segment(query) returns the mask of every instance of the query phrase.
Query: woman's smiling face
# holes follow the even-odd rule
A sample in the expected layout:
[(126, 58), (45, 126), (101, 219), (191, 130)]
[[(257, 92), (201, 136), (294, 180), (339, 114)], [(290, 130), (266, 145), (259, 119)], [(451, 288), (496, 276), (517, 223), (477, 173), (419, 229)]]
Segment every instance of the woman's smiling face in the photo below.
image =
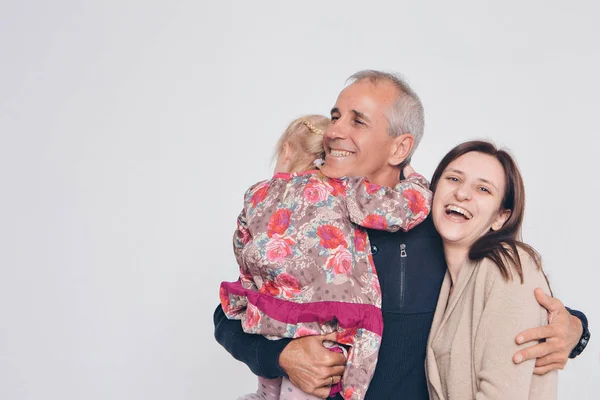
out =
[(446, 245), (458, 246), (462, 248), (470, 248), (475, 241), (491, 229), (496, 230), (502, 227), (510, 215), (510, 211), (501, 209), (502, 201), (505, 194), (506, 179), (503, 167), (495, 157), (483, 153), (472, 151), (461, 156), (450, 162), (443, 172), (436, 186), (432, 208), (432, 215), (435, 226)]

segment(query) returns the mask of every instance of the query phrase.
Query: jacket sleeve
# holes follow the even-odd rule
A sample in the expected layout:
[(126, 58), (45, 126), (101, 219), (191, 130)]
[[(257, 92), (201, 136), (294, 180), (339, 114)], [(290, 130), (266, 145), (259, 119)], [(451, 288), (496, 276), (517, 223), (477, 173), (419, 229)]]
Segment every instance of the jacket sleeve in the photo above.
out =
[(240, 213), (237, 220), (237, 227), (233, 237), (233, 249), (235, 257), (239, 267), (240, 277), (241, 282), (246, 287), (255, 287), (254, 281), (247, 264), (244, 254), (244, 249), (252, 239), (252, 235), (250, 230), (248, 227), (246, 215), (246, 204), (244, 208)]
[(549, 289), (541, 271), (538, 271), (531, 258), (521, 257), (523, 265), (524, 279), (523, 285), (515, 270), (512, 281), (505, 281), (494, 264), (488, 266), (495, 271), (490, 276), (485, 290), (486, 296), (478, 326), (475, 320), (473, 324), (474, 349), (473, 347), (474, 382), (476, 386), (475, 400), (528, 399), (550, 399), (556, 397), (556, 372), (541, 376), (534, 376), (535, 359), (516, 364), (512, 360), (513, 355), (519, 350), (528, 346), (527, 344), (517, 345), (515, 339), (518, 333), (532, 327), (547, 323), (547, 313), (537, 302), (533, 294), (535, 287), (542, 287), (547, 294)]
[(244, 252), (245, 248), (252, 242), (253, 238), (252, 230), (250, 229), (249, 224), (252, 220), (251, 218), (256, 209), (256, 205), (265, 199), (268, 193), (269, 181), (261, 181), (249, 188), (244, 195), (244, 199), (243, 208), (237, 219), (237, 226), (233, 236), (233, 249), (235, 257), (239, 267), (240, 279), (244, 287), (257, 289), (248, 265)]
[[(271, 379), (285, 375), (278, 362), (280, 354), (291, 339), (270, 340), (261, 335), (244, 333), (240, 319), (229, 319), (223, 311), (222, 305), (218, 305), (213, 314), (215, 339), (236, 359), (246, 364), (255, 375)], [(245, 193), (244, 208), (238, 217), (237, 226), (233, 239), (233, 250), (240, 269), (240, 279), (248, 284), (254, 284), (249, 272), (243, 253), (244, 248), (253, 239), (247, 224), (247, 216), (252, 203), (252, 199), (257, 190), (264, 188), (264, 181), (253, 186)], [(243, 310), (227, 310), (234, 316)]]
[[(244, 249), (252, 239), (252, 235), (247, 223), (247, 209), (249, 205), (249, 197), (253, 189), (252, 187), (245, 195), (244, 207), (237, 219), (237, 227), (233, 236), (233, 249), (235, 257), (239, 267), (239, 281), (244, 287), (257, 289), (255, 283), (247, 265), (244, 254)], [(219, 292), (221, 301), (222, 310), (228, 318), (238, 319), (242, 318), (246, 310), (246, 302), (238, 301), (231, 302), (228, 291), (222, 284)]]
[[(585, 332), (586, 328), (589, 331), (588, 321), (586, 316), (583, 312), (576, 310), (568, 308), (570, 307), (565, 307), (570, 314), (578, 318), (581, 322)], [(573, 357), (569, 356), (569, 358), (575, 358), (576, 356)], [(584, 350), (582, 351), (585, 351), (585, 347)]]
[(213, 318), (215, 329), (214, 334), (217, 341), (221, 345), (236, 359), (246, 364), (255, 375), (270, 379), (285, 376), (285, 372), (279, 367), (279, 355), (292, 339), (288, 339), (270, 340), (261, 335), (253, 334), (248, 334), (243, 331), (240, 320), (231, 320), (227, 318), (222, 309), (220, 304), (215, 310)]
[(393, 188), (382, 186), (369, 182), (366, 178), (350, 177), (347, 182), (348, 187), (346, 201), (350, 219), (356, 224), (366, 228), (382, 230), (393, 232), (400, 230), (406, 231), (419, 224), (428, 216), (431, 207), (432, 193), (429, 189), (429, 184), (425, 178), (419, 174), (413, 173), (407, 179), (400, 182)]
[(240, 270), (240, 277), (246, 284), (251, 285), (254, 283), (244, 256), (243, 252), (245, 248), (252, 240), (252, 234), (248, 224), (248, 214), (253, 211), (252, 206), (252, 198), (257, 190), (265, 189), (265, 182), (259, 182), (247, 191), (244, 196), (244, 206), (237, 219), (237, 227), (233, 237), (233, 251)]

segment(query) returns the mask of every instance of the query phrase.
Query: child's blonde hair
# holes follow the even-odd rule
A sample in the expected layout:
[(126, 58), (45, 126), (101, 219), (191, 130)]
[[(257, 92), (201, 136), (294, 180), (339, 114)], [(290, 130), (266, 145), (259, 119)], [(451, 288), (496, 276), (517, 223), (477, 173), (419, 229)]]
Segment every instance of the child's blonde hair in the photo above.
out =
[(306, 115), (291, 122), (277, 143), (274, 156), (275, 161), (281, 155), (286, 143), (290, 146), (294, 156), (291, 162), (291, 170), (296, 171), (302, 171), (315, 169), (314, 161), (317, 159), (324, 159), (323, 135), (330, 122), (328, 117), (321, 115)]

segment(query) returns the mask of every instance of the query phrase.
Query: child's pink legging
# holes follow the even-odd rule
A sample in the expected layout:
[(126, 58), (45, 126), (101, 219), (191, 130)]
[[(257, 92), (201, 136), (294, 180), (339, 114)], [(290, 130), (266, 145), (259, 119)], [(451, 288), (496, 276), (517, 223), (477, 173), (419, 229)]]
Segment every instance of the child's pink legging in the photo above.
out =
[(248, 394), (240, 397), (236, 400), (321, 400), (320, 398), (307, 394), (297, 387), (286, 377), (274, 379), (266, 379), (259, 376), (259, 385), (256, 393)]

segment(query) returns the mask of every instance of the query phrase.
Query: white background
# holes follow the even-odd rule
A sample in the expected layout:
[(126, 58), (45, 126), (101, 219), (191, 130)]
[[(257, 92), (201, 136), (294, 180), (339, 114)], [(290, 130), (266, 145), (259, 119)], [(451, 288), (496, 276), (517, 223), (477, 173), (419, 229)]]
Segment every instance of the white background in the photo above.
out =
[(231, 399), (255, 387), (255, 379), (246, 367), (232, 358), (213, 340), (212, 312), (218, 301), (218, 283), (238, 276), (230, 241), (246, 187), (271, 175), (270, 157), (277, 138), (290, 120), (304, 113), (328, 113), (347, 76), (360, 69), (371, 68), (402, 72), (422, 98), (426, 111), (426, 135), (413, 161), (417, 170), (430, 177), (439, 159), (454, 145), (471, 138), (490, 138), (512, 150), (520, 164), (529, 193), (524, 238), (541, 252), (555, 293), (564, 303), (587, 312), (593, 336), (586, 352), (560, 373), (560, 399), (597, 399), (600, 392), (600, 335), (598, 239), (598, 173), (600, 65), (598, 1), (507, 0), (492, 2), (475, 1), (304, 1), (295, 3), (272, 1), (32, 1), (0, 0), (0, 399)]

